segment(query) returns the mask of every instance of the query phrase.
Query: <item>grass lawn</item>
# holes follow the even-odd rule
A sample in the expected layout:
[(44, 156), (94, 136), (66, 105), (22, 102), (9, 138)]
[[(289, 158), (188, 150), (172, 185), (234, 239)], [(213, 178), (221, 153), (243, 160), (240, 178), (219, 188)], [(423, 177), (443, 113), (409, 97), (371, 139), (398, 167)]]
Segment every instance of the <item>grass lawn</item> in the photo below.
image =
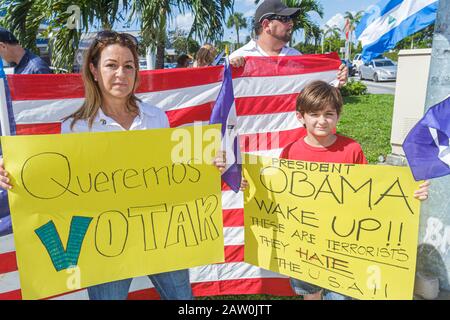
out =
[[(344, 106), (340, 121), (337, 129), (337, 133), (347, 136), (359, 142), (365, 154), (368, 161), (372, 164), (377, 163), (379, 155), (385, 156), (391, 152), (390, 140), (394, 99), (394, 95), (366, 95), (364, 96), (352, 96), (344, 98)], [(268, 295), (228, 295), (226, 296), (204, 297), (196, 298), (199, 300), (211, 299), (216, 300), (228, 299), (237, 300), (260, 300), (264, 299), (279, 300), (299, 300), (303, 297), (284, 297)]]
[(390, 140), (394, 99), (394, 95), (366, 95), (364, 96), (352, 96), (344, 98), (344, 105), (343, 112), (337, 128), (337, 133), (347, 136), (357, 141), (361, 145), (364, 152), (369, 163), (373, 164), (377, 162), (380, 155), (385, 156), (391, 152)]

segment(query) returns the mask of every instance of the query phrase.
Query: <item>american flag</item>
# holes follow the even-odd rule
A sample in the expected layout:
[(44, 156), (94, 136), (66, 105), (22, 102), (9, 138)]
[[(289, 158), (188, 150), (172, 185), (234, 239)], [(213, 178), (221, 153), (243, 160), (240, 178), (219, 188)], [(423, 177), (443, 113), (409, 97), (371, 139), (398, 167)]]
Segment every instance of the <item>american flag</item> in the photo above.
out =
[[(295, 101), (298, 94), (307, 83), (313, 80), (323, 80), (329, 82), (335, 79), (340, 62), (337, 53), (321, 55), (305, 55), (294, 57), (248, 57), (244, 68), (233, 69), (233, 83), (238, 120), (237, 126), (240, 138), (241, 151), (277, 157), (285, 145), (306, 133), (295, 115)], [(287, 277), (248, 264), (244, 261), (243, 192), (235, 193), (223, 182), (222, 191), (225, 249), (225, 263), (203, 266), (190, 269), (190, 275), (194, 296), (253, 294), (293, 295)], [(141, 71), (137, 96), (144, 101), (157, 106), (165, 111), (172, 127), (187, 125), (200, 121), (207, 124), (222, 83), (223, 66), (197, 68)], [(18, 135), (60, 133), (60, 120), (80, 107), (85, 96), (80, 74), (63, 74), (59, 75), (8, 75), (16, 131)], [(19, 276), (17, 268), (13, 234), (0, 237), (0, 299), (21, 299)], [(158, 295), (147, 276), (133, 279), (128, 299), (157, 299)], [(87, 291), (85, 289), (52, 298), (57, 299), (88, 299)]]

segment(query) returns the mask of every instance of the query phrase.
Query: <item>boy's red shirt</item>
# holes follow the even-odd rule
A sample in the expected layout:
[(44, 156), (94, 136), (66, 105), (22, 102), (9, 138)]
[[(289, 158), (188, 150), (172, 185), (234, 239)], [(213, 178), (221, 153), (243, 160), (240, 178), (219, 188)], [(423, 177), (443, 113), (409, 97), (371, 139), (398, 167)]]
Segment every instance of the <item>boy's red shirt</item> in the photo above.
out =
[(337, 138), (335, 142), (330, 146), (325, 148), (321, 148), (310, 146), (305, 142), (303, 137), (287, 145), (281, 152), (280, 158), (295, 160), (300, 160), (314, 162), (344, 163), (347, 164), (366, 164), (368, 163), (360, 146), (356, 141), (347, 137), (336, 134)]

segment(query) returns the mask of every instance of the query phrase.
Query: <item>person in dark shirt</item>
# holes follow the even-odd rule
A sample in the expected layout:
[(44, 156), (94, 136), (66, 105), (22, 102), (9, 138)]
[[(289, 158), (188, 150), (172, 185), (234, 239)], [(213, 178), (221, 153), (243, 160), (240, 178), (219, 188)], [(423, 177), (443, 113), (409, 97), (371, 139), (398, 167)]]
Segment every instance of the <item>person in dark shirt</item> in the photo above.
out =
[(16, 38), (11, 32), (4, 28), (0, 28), (0, 54), (1, 58), (10, 64), (14, 64), (14, 74), (48, 74), (52, 73), (52, 72), (47, 63), (42, 59), (28, 50), (23, 48), (18, 42)]
[[(8, 30), (0, 27), (0, 55), (3, 60), (10, 64), (14, 64), (14, 74), (50, 74), (52, 72), (47, 63), (42, 59), (21, 46), (15, 36)], [(0, 235), (11, 233), (11, 224), (9, 206), (7, 196), (7, 192), (4, 190), (0, 190)], [(0, 158), (2, 155), (2, 151), (0, 146)], [(11, 113), (9, 116), (12, 117)]]

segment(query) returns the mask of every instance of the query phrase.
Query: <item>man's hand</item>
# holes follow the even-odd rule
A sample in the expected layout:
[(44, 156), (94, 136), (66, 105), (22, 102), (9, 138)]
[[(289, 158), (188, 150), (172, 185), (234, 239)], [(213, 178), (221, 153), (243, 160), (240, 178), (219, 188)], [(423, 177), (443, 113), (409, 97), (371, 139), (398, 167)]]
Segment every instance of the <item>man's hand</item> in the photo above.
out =
[(245, 64), (245, 58), (241, 56), (233, 58), (230, 60), (230, 64), (234, 67), (238, 68), (239, 67), (243, 67)]
[(414, 192), (414, 196), (415, 198), (420, 200), (423, 201), (428, 199), (428, 192), (430, 184), (431, 183), (427, 180), (425, 181), (420, 186), (419, 184), (419, 189)]
[(348, 68), (345, 64), (341, 64), (339, 68), (339, 73), (338, 71), (337, 77), (339, 81), (339, 83), (338, 87), (340, 88), (344, 86), (347, 83), (348, 79)]

